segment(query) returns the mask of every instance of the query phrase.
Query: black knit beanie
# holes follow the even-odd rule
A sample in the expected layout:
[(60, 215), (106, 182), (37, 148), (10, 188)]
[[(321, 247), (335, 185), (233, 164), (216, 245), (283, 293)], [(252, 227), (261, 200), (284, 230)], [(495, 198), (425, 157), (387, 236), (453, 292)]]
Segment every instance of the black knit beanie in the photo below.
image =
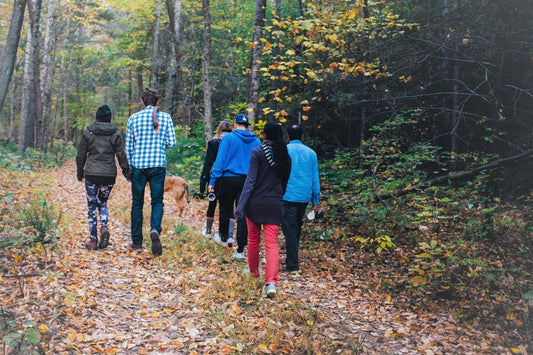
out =
[(110, 108), (107, 104), (103, 104), (105, 105), (100, 106), (96, 112), (96, 121), (105, 122), (111, 122), (112, 112)]

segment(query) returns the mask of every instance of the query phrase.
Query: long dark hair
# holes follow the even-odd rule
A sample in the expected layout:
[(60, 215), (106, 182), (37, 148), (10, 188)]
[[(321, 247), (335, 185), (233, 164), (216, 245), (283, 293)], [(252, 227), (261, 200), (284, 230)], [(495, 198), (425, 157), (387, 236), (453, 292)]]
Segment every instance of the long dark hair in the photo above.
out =
[(157, 116), (158, 108), (157, 104), (160, 98), (157, 90), (150, 88), (146, 88), (143, 92), (141, 98), (145, 106), (154, 106), (153, 112), (152, 114), (152, 118), (154, 130), (158, 131), (157, 130), (159, 126), (159, 122)]
[(282, 127), (277, 123), (271, 122), (266, 124), (263, 130), (265, 135), (266, 139), (273, 142), (274, 159), (277, 164), (276, 168), (280, 170), (283, 176), (288, 175), (290, 171), (290, 157), (288, 153), (287, 147), (284, 140)]

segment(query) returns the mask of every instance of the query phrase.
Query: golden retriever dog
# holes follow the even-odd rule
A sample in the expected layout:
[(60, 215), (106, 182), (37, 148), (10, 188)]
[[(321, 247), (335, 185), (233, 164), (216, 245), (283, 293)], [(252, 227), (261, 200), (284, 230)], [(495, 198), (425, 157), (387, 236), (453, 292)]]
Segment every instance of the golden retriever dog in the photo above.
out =
[(188, 185), (184, 179), (180, 177), (174, 176), (168, 176), (165, 178), (164, 189), (165, 193), (169, 192), (174, 199), (175, 200), (179, 215), (182, 216), (183, 211), (184, 209), (190, 201), (190, 198), (188, 190)]

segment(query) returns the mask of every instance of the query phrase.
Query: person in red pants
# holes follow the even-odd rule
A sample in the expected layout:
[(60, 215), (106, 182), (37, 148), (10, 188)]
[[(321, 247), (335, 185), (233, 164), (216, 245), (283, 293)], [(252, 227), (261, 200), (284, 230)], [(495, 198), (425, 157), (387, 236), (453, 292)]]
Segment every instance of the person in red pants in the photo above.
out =
[(283, 203), (282, 199), (285, 192), (291, 169), (291, 162), (283, 136), (283, 130), (279, 124), (272, 122), (264, 126), (264, 134), (265, 138), (261, 145), (252, 150), (248, 172), (235, 214), (236, 218), (240, 219), (246, 216), (248, 231), (248, 265), (252, 276), (259, 278), (259, 256), (261, 228), (263, 229), (266, 254), (265, 281), (262, 296), (271, 298), (276, 296), (276, 282), (278, 278), (279, 266), (278, 231), (283, 217)]

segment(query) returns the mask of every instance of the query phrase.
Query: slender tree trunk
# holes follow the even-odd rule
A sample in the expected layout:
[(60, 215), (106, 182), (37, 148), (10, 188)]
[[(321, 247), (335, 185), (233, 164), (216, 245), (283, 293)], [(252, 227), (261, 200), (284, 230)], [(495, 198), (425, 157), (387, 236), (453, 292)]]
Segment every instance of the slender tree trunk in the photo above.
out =
[(17, 54), (24, 18), (24, 14), (27, 0), (14, 0), (11, 20), (5, 44), (0, 59), (0, 112), (5, 100), (16, 61)]
[(204, 129), (206, 140), (206, 142), (212, 138), (212, 128), (213, 124), (212, 119), (211, 94), (211, 85), (209, 68), (210, 66), (211, 40), (211, 28), (210, 5), (210, 0), (202, 0), (202, 5), (204, 21), (203, 48), (202, 64), (203, 82), (204, 104)]
[(69, 75), (72, 63), (73, 51), (74, 50), (70, 48), (69, 61), (66, 72), (64, 73), (63, 90), (63, 121), (64, 141), (65, 145), (68, 144), (68, 122), (67, 101), (67, 90), (68, 86), (67, 84), (67, 80), (69, 80)]
[(255, 16), (253, 36), (253, 40), (254, 46), (252, 50), (251, 69), (250, 77), (249, 94), (247, 94), (248, 100), (248, 106), (247, 110), (251, 123), (256, 122), (258, 111), (258, 103), (260, 84), (260, 75), (261, 61), (262, 45), (261, 40), (263, 35), (263, 31), (266, 13), (266, 8), (267, 0), (256, 0), (255, 7)]
[(17, 84), (17, 80), (13, 80), (12, 85), (12, 94), (10, 100), (10, 112), (9, 121), (8, 134), (7, 138), (10, 140), (14, 138), (14, 129), (15, 113), (16, 93), (18, 85)]
[(158, 90), (158, 83), (159, 59), (158, 61), (159, 55), (159, 37), (160, 27), (161, 5), (161, 0), (156, 0), (156, 21), (154, 33), (152, 63), (151, 87)]
[[(40, 36), (41, 28), (42, 0), (30, 0), (28, 3), (28, 12), (30, 20), (30, 24), (32, 35), (32, 50), (33, 72), (33, 104), (35, 128), (34, 139), (33, 146), (38, 149), (43, 149), (44, 129), (44, 125), (42, 113), (42, 103), (40, 77), (40, 46), (41, 40)], [(28, 104), (32, 104), (31, 100)]]
[[(273, 73), (275, 78), (272, 81), (271, 89), (272, 95), (271, 94), (270, 113), (270, 120), (273, 120), (273, 116), (277, 109), (277, 100), (278, 94), (277, 92), (279, 88), (280, 84), (279, 75), (280, 75), (280, 71), (276, 69)], [(279, 62), (280, 50), (279, 45), (280, 41), (278, 35), (275, 35), (274, 39), (273, 52), (274, 61)], [(281, 18), (281, 0), (275, 0), (275, 17), (278, 22)], [(275, 23), (275, 33), (279, 30), (279, 26)]]
[(179, 110), (176, 110), (181, 122), (187, 121), (190, 115), (186, 106), (186, 97), (183, 71), (181, 67), (182, 62), (180, 44), (180, 36), (181, 10), (182, 9), (181, 0), (175, 0), (175, 3), (172, 3), (172, 0), (166, 0), (167, 10), (168, 11), (170, 27), (174, 46), (176, 78), (176, 82), (178, 89), (175, 96), (180, 104)]
[(142, 71), (142, 67), (139, 65), (137, 68), (137, 89), (138, 91), (137, 100), (138, 105), (139, 103), (138, 99), (139, 100), (140, 100), (142, 93), (144, 89), (143, 78)]
[(32, 95), (34, 94), (33, 85), (33, 75), (32, 46), (32, 31), (27, 31), (26, 53), (24, 59), (23, 81), (21, 103), (21, 119), (19, 129), (19, 136), (18, 151), (21, 155), (29, 146), (29, 142), (33, 142), (34, 122), (30, 120), (33, 116), (31, 111), (33, 99)]
[(52, 45), (52, 37), (54, 22), (54, 17), (56, 2), (55, 0), (49, 0), (43, 49), (43, 63), (41, 73), (41, 84), (42, 100), (43, 114), (42, 112), (44, 127), (43, 138), (44, 140), (43, 147), (47, 148), (49, 129), (51, 106), (51, 99), (53, 87), (54, 66), (52, 64), (55, 60), (51, 57)]

